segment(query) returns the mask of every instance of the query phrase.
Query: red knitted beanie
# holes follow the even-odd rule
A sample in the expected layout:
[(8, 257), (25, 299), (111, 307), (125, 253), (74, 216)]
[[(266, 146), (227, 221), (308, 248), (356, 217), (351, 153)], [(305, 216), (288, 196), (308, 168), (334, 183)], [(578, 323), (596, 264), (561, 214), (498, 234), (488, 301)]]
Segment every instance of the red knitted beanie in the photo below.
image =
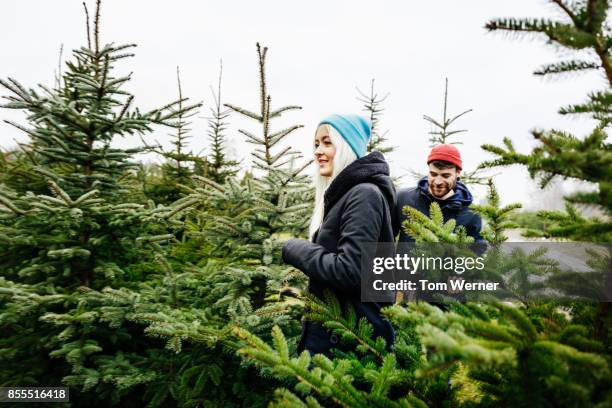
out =
[(455, 165), (460, 169), (462, 169), (462, 163), (461, 156), (459, 151), (454, 145), (448, 144), (440, 144), (433, 147), (428, 157), (427, 162), (428, 164), (433, 161), (437, 160), (441, 160), (449, 162)]

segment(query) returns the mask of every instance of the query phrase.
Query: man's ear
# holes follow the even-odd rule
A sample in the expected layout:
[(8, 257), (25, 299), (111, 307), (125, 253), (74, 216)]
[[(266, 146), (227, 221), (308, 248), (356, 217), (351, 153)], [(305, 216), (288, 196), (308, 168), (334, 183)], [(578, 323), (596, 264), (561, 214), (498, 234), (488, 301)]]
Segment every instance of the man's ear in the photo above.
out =
[(457, 177), (460, 177), (461, 173), (461, 169), (457, 168), (456, 167), (456, 171)]

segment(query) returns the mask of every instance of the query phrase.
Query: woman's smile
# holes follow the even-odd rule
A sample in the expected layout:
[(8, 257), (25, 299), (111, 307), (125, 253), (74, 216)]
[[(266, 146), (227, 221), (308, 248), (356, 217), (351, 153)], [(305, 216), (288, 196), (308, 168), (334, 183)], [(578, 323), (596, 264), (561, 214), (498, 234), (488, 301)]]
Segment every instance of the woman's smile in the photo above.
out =
[(333, 173), (333, 162), (336, 151), (336, 146), (332, 143), (327, 126), (319, 126), (315, 135), (314, 148), (314, 155), (319, 165), (319, 176), (330, 177)]

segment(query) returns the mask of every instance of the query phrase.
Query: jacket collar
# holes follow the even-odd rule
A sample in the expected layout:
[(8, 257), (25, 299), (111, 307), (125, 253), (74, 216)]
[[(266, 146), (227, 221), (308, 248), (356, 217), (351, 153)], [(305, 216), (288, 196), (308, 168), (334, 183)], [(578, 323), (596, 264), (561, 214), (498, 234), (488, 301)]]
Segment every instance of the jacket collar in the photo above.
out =
[(395, 189), (389, 175), (389, 167), (383, 156), (380, 152), (373, 152), (365, 156), (354, 161), (341, 171), (332, 182), (326, 191), (324, 197), (324, 215), (326, 215), (336, 202), (353, 187), (358, 184), (366, 182), (370, 182), (377, 185), (389, 203), (390, 208), (393, 208), (395, 201)]
[(429, 191), (428, 178), (424, 176), (418, 183), (417, 187), (421, 195), (426, 197), (430, 202), (435, 201), (439, 204), (441, 208), (457, 210), (470, 205), (473, 201), (473, 197), (465, 184), (461, 181), (457, 181), (454, 194), (445, 200), (440, 200), (431, 195)]

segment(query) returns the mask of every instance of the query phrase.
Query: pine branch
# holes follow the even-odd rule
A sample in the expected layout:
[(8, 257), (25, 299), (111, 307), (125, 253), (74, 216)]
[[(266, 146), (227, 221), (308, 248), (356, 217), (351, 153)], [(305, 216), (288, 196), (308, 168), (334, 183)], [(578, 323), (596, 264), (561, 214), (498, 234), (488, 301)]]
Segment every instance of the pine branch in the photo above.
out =
[(543, 66), (534, 72), (534, 76), (535, 75), (543, 76), (551, 74), (564, 74), (572, 72), (599, 69), (601, 68), (601, 65), (594, 62), (577, 60), (571, 60), (552, 64), (548, 64)]

